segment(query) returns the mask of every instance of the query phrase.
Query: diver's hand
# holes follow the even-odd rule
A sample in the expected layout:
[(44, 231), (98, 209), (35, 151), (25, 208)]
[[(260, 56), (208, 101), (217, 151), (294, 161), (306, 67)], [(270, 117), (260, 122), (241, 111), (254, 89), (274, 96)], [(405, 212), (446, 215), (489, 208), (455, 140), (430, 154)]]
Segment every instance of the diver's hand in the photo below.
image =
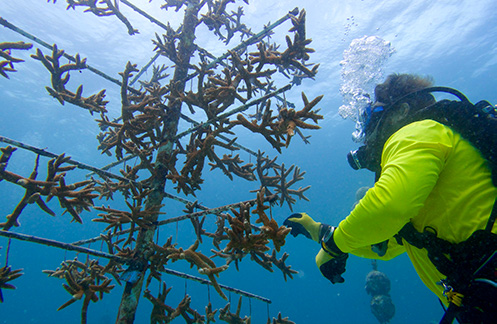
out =
[(313, 220), (310, 216), (305, 213), (294, 213), (285, 220), (283, 224), (286, 226), (291, 228), (291, 234), (295, 237), (300, 234), (304, 235), (308, 238), (313, 240), (319, 243), (322, 236), (321, 232), (322, 224)]
[(343, 283), (345, 279), (341, 276), (345, 271), (346, 261), (348, 257), (348, 253), (341, 253), (337, 254), (328, 252), (322, 248), (319, 252), (316, 257), (316, 263), (322, 275), (331, 281), (332, 284), (339, 283)]

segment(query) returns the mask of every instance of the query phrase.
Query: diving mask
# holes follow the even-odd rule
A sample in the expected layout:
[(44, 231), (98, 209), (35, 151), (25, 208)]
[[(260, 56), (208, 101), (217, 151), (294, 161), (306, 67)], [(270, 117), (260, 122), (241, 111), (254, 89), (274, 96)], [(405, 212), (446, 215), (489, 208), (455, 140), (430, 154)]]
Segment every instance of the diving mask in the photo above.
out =
[(356, 130), (352, 134), (352, 138), (354, 142), (359, 143), (364, 142), (366, 131), (374, 115), (384, 111), (384, 106), (377, 103), (372, 104), (370, 101), (364, 108), (358, 111), (358, 116), (356, 124)]

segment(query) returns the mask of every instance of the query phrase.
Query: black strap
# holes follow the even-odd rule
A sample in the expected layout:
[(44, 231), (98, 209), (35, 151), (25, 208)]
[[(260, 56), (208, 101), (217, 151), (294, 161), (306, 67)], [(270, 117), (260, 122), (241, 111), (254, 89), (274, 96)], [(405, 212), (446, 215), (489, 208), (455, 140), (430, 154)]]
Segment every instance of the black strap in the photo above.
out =
[(450, 254), (453, 244), (438, 237), (436, 231), (430, 227), (426, 227), (422, 233), (416, 230), (411, 222), (409, 222), (398, 233), (405, 241), (419, 249), (425, 248), (428, 253), (428, 257), (437, 269), (437, 270), (449, 278), (457, 274), (457, 268), (452, 260), (447, 256)]
[(451, 303), (447, 309), (446, 309), (444, 314), (442, 318), (439, 323), (440, 324), (452, 324), (457, 315), (458, 311), (459, 310), (457, 306)]
[(496, 200), (495, 200), (491, 214), (485, 228), (485, 231), (491, 232), (495, 222), (497, 218), (497, 197)]

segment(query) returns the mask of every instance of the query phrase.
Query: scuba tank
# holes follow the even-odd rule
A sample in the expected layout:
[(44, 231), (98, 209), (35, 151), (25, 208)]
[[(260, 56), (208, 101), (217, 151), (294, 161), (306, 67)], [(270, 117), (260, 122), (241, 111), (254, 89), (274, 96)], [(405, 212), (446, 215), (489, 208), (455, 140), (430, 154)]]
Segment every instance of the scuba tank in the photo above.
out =
[(376, 173), (380, 172), (381, 153), (384, 144), (389, 137), (400, 128), (410, 123), (426, 119), (432, 119), (449, 127), (458, 133), (480, 151), (484, 158), (489, 162), (492, 173), (493, 184), (497, 187), (497, 109), (487, 101), (481, 101), (476, 104), (472, 104), (465, 95), (457, 90), (446, 87), (431, 87), (410, 93), (400, 98), (391, 104), (384, 106), (382, 110), (378, 112), (376, 118), (373, 111), (370, 123), (365, 126), (366, 137), (380, 126), (386, 112), (396, 105), (408, 99), (424, 94), (430, 94), (434, 92), (442, 92), (451, 94), (457, 97), (460, 101), (442, 100), (419, 110), (411, 114), (406, 122), (387, 134), (382, 134), (376, 139), (368, 142), (354, 151), (348, 152), (347, 159), (351, 167), (356, 170), (365, 168)]
[[(384, 109), (370, 116), (370, 122), (365, 124), (366, 143), (358, 149), (349, 153), (346, 158), (353, 169), (367, 168), (375, 173), (378, 180), (381, 170), (381, 154), (386, 140), (400, 128), (413, 122), (428, 119), (444, 124), (459, 134), (477, 149), (487, 161), (491, 170), (492, 182), (497, 188), (497, 109), (486, 100), (473, 104), (460, 92), (454, 89), (445, 87), (430, 87), (405, 95), (391, 104), (383, 107)], [(422, 232), (418, 232), (411, 222), (407, 223), (396, 236), (397, 241), (402, 244), (401, 238), (410, 244), (420, 249), (426, 249), (430, 260), (440, 273), (448, 277), (440, 282), (450, 305), (440, 323), (446, 324), (451, 323), (456, 318), (463, 323), (493, 323), (497, 317), (497, 235), (491, 232), (497, 216), (497, 198), (491, 214), (484, 230), (477, 230), (465, 241), (456, 244), (443, 240), (427, 228)], [(386, 111), (403, 102), (421, 94), (430, 94), (434, 92), (444, 92), (456, 96), (459, 100), (441, 100), (421, 109), (414, 111), (395, 129), (386, 130), (382, 128), (379, 134), (374, 134), (380, 128)], [(387, 241), (374, 246), (380, 255), (386, 252)], [(368, 139), (373, 133), (372, 139)]]

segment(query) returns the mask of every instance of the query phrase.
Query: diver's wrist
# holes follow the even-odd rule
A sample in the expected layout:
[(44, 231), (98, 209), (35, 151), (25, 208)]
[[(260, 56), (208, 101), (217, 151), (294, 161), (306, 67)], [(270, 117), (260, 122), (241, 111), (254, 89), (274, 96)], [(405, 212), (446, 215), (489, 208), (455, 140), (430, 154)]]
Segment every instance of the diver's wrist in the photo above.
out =
[(337, 227), (332, 226), (323, 224), (325, 225), (321, 225), (320, 232), (320, 237), (319, 242), (324, 251), (331, 255), (331, 256), (336, 257), (341, 255), (345, 253), (340, 250), (335, 243), (333, 237), (333, 235)]
[(335, 227), (325, 224), (321, 224), (320, 228), (319, 235), (318, 243), (325, 242), (326, 242), (332, 238)]

